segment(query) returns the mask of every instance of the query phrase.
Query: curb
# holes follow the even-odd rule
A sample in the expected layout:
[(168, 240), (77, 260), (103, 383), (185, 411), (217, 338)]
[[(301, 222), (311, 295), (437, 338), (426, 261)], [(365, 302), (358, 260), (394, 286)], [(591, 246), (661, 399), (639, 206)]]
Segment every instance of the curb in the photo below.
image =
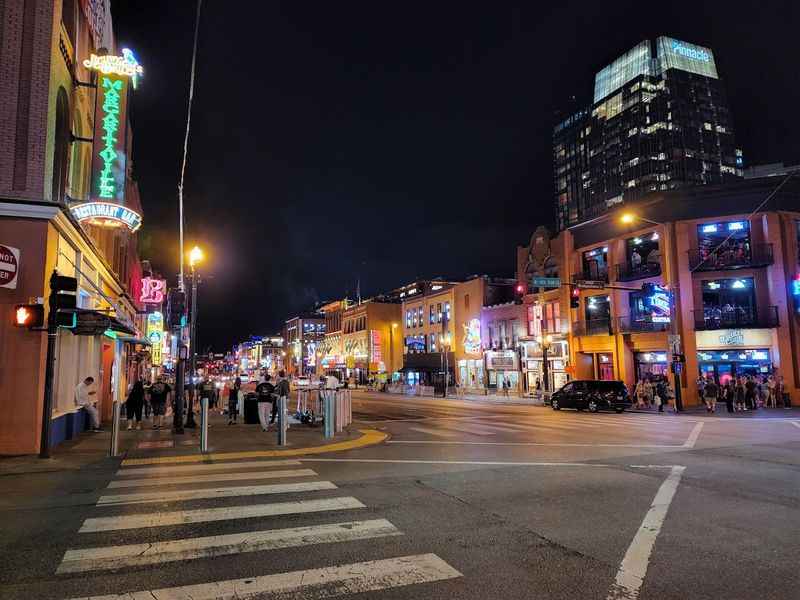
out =
[(202, 463), (249, 458), (264, 458), (298, 456), (321, 454), (361, 448), (381, 443), (389, 437), (387, 433), (372, 429), (361, 429), (362, 436), (356, 439), (333, 443), (320, 446), (279, 450), (263, 450), (184, 455), (126, 459), (122, 461), (121, 467), (144, 465), (179, 463)]

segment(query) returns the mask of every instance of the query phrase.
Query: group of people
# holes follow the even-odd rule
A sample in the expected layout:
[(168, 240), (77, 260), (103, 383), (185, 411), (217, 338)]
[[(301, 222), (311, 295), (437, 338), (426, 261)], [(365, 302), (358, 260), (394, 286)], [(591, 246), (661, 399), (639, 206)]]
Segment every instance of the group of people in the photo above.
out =
[(705, 377), (701, 375), (697, 381), (697, 387), (700, 400), (705, 404), (707, 412), (715, 412), (717, 403), (724, 402), (728, 413), (750, 411), (765, 407), (771, 407), (776, 408), (781, 405), (785, 408), (789, 408), (788, 397), (783, 376), (767, 375), (745, 375), (728, 378), (723, 384), (711, 376)]
[(638, 380), (634, 390), (634, 398), (636, 409), (656, 407), (659, 413), (664, 411), (664, 406), (669, 404), (674, 399), (674, 395), (668, 381), (662, 377), (657, 378), (643, 377)]
[[(145, 383), (140, 379), (135, 380), (131, 385), (125, 403), (128, 430), (135, 428), (142, 430), (143, 415), (148, 418), (152, 415), (153, 429), (161, 429), (172, 389), (160, 375), (152, 385), (145, 387)], [(74, 402), (76, 407), (84, 409), (89, 417), (92, 431), (101, 431), (99, 414), (96, 405), (97, 390), (93, 389), (95, 381), (94, 377), (88, 376), (75, 387)]]

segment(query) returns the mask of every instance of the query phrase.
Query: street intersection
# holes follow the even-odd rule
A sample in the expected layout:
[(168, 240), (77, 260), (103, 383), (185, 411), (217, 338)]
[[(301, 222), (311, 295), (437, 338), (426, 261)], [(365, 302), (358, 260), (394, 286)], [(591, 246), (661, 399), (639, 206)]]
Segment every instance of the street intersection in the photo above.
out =
[(686, 414), (591, 414), (527, 406), (402, 397), (354, 392), (355, 426), (387, 432), (387, 442), (346, 452), (281, 459), (244, 459), (185, 464), (128, 464), (105, 460), (81, 471), (4, 477), (7, 492), (1, 503), (0, 598), (73, 599), (323, 598), (349, 596), (381, 599), (440, 598), (644, 598), (795, 598), (799, 581), (793, 559), (800, 549), (796, 534), (800, 526), (800, 418), (792, 411), (733, 418)]

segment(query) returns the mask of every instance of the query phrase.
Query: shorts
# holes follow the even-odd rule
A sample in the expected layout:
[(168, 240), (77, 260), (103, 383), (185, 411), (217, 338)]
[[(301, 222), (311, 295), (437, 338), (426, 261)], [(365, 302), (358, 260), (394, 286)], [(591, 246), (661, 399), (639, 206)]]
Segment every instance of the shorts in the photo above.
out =
[(151, 401), (151, 404), (154, 416), (161, 416), (165, 415), (166, 401)]

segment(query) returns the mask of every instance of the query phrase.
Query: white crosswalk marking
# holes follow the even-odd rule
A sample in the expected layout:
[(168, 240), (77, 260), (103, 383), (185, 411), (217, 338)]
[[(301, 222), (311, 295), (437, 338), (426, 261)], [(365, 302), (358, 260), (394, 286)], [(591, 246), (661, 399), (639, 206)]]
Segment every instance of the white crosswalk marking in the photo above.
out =
[(128, 477), (157, 476), (173, 474), (180, 474), (198, 472), (231, 471), (241, 469), (297, 466), (301, 464), (299, 460), (287, 460), (269, 461), (262, 460), (258, 461), (224, 462), (220, 463), (160, 466), (143, 466), (122, 468), (116, 473), (117, 477)]
[(148, 492), (101, 496), (96, 505), (118, 505), (201, 499), (212, 498), (220, 498), (255, 495), (315, 491), (337, 489), (333, 483), (325, 481), (310, 482), (253, 486), (229, 487), (191, 490)]
[(165, 485), (170, 485), (214, 482), (212, 481), (223, 482), (263, 479), (271, 479), (315, 476), (316, 472), (309, 469), (297, 469), (293, 470), (257, 471), (238, 473), (220, 473), (204, 475), (194, 475), (179, 477), (155, 479), (151, 478), (143, 479), (131, 479), (109, 482), (108, 489)]
[(85, 520), (79, 532), (85, 533), (159, 527), (176, 525), (285, 515), (366, 508), (364, 504), (352, 497), (331, 498), (263, 504), (155, 513), (135, 514), (110, 517), (89, 518)]
[(398, 529), (385, 519), (359, 521), (260, 531), (250, 531), (243, 533), (174, 540), (162, 542), (70, 550), (66, 552), (58, 569), (57, 574), (65, 573), (112, 569), (199, 558), (209, 558), (219, 556), (310, 545), (403, 535)]
[(232, 580), (145, 591), (128, 594), (85, 597), (72, 600), (239, 600), (271, 597), (276, 598), (302, 598), (306, 600), (314, 600), (381, 590), (390, 588), (439, 581), (461, 577), (460, 573), (434, 554), (423, 554), (298, 571)]

